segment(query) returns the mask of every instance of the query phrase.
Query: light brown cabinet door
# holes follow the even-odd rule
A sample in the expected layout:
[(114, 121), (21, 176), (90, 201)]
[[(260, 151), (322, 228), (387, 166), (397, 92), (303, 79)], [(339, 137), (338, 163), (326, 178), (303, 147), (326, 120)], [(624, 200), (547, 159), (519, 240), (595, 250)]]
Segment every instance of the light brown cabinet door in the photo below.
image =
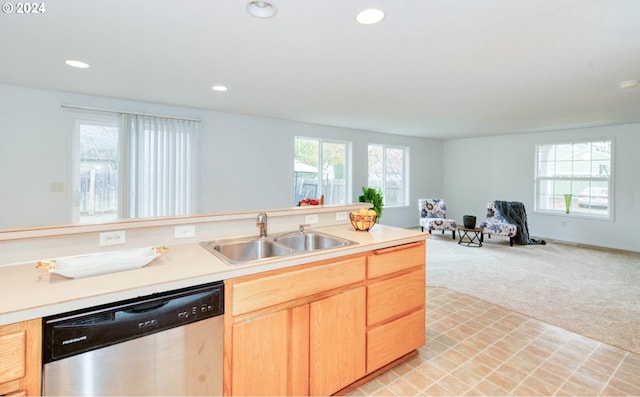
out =
[(310, 303), (310, 395), (331, 395), (346, 386), (365, 375), (366, 347), (366, 294), (365, 287), (360, 287), (323, 299)]
[(0, 326), (0, 395), (40, 395), (41, 363), (41, 319), (36, 319), (18, 323)]
[(231, 394), (240, 396), (257, 395), (265, 396), (302, 395), (308, 395), (308, 353), (309, 315), (309, 304), (273, 313), (238, 323), (233, 325), (232, 386)]

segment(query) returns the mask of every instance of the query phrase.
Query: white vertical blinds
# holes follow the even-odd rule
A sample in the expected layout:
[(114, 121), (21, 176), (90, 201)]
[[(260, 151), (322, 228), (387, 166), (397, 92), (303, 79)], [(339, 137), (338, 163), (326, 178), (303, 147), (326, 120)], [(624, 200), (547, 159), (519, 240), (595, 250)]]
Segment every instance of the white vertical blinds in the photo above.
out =
[(127, 169), (126, 180), (128, 203), (128, 217), (151, 217), (184, 215), (193, 214), (196, 210), (196, 153), (199, 125), (199, 121), (127, 114), (125, 118), (125, 146)]

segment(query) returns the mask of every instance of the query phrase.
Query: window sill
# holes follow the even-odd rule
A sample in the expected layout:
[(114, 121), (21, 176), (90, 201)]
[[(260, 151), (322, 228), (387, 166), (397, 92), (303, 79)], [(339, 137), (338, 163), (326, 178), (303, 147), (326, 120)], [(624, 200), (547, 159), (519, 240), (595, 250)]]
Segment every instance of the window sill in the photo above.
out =
[(584, 214), (574, 213), (568, 213), (561, 211), (552, 211), (538, 210), (534, 210), (532, 214), (552, 216), (557, 216), (569, 218), (602, 221), (615, 221), (614, 217), (612, 215), (602, 216)]

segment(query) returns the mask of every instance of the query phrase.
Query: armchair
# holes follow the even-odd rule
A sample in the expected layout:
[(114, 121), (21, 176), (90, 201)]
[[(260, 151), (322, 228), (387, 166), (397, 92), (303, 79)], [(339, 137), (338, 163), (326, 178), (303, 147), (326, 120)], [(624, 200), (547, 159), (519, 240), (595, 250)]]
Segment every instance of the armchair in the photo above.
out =
[(517, 233), (517, 226), (508, 222), (496, 207), (495, 201), (488, 202), (486, 220), (478, 226), (482, 229), (481, 236), (481, 240), (482, 242), (485, 234), (490, 238), (492, 234), (509, 237), (510, 246), (513, 246), (514, 237)]
[(456, 228), (457, 226), (455, 220), (446, 218), (446, 205), (443, 199), (419, 199), (420, 226), (423, 232), (426, 228), (430, 234), (434, 230), (442, 230), (443, 235), (446, 230), (452, 231), (452, 238), (455, 239)]

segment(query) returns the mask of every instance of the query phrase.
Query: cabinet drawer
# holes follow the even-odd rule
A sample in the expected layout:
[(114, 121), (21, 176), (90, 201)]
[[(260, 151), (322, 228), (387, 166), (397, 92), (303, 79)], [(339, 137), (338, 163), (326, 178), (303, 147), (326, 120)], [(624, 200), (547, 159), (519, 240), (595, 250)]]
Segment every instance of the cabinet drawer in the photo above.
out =
[(425, 310), (423, 309), (387, 324), (375, 328), (367, 332), (367, 372), (371, 372), (420, 347), (425, 343)]
[(366, 275), (366, 257), (358, 257), (315, 267), (311, 267), (270, 275), (265, 275), (259, 278), (243, 282), (238, 282), (233, 285), (232, 315), (236, 316), (263, 308), (312, 295), (364, 280)]
[(27, 336), (26, 331), (22, 330), (17, 331), (4, 334), (0, 334), (0, 357), (3, 357), (0, 361), (0, 383), (2, 383), (21, 378), (26, 375), (26, 364)]
[(370, 284), (367, 293), (367, 325), (370, 326), (383, 321), (403, 314), (417, 308), (424, 307), (425, 303), (425, 271), (422, 269), (404, 275)]
[(367, 276), (369, 279), (389, 274), (416, 266), (423, 265), (426, 263), (426, 251), (424, 242), (417, 242), (373, 251), (373, 255), (368, 256), (368, 263)]

